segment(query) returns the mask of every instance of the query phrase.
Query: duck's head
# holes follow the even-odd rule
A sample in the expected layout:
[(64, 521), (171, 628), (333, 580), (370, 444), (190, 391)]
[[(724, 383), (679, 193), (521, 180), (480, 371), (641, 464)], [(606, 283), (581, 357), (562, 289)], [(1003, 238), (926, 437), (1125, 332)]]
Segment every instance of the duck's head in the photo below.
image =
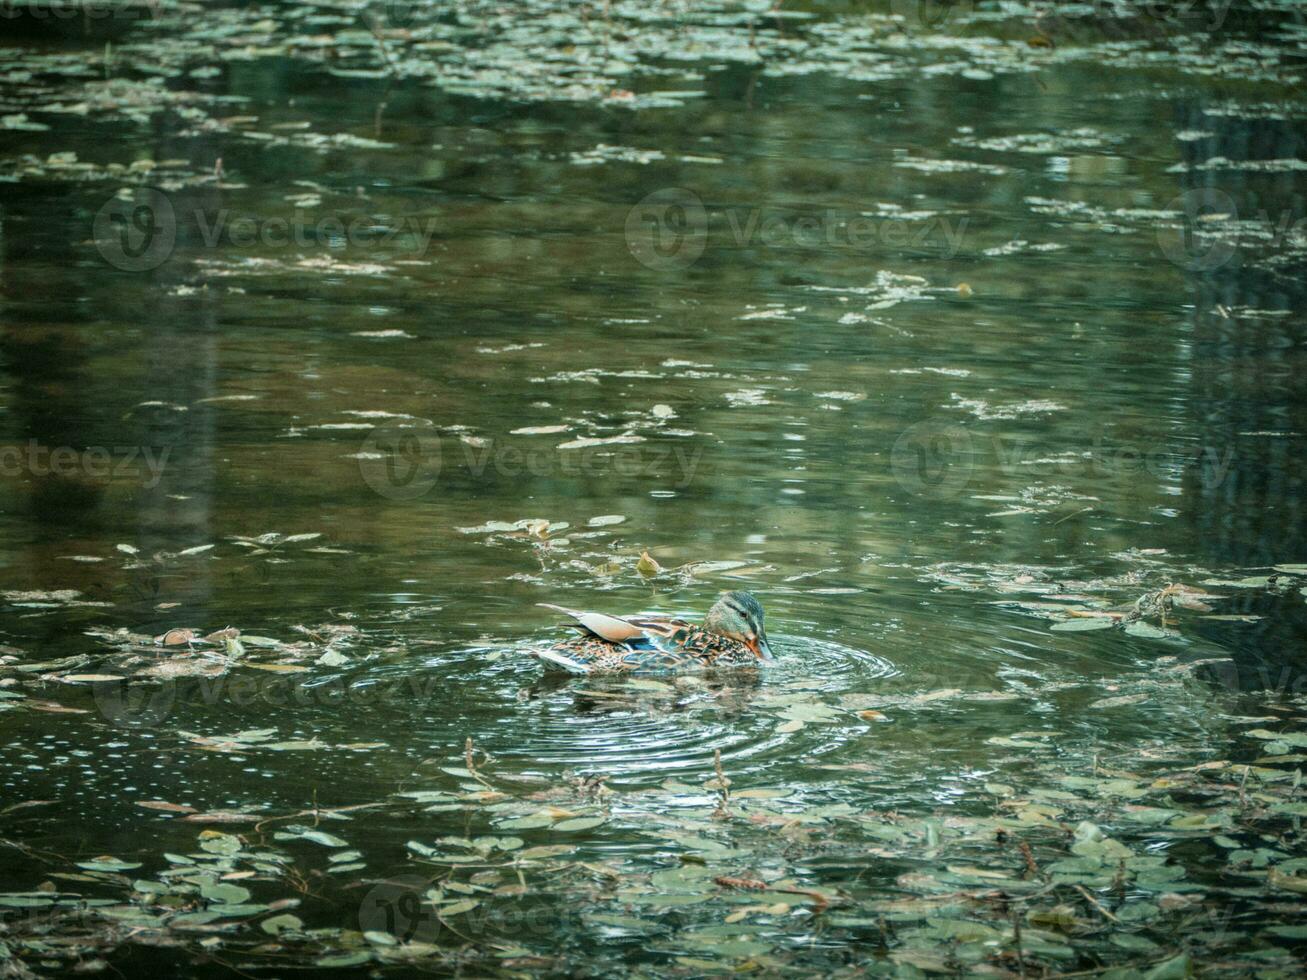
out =
[(764, 627), (764, 612), (758, 600), (748, 591), (731, 591), (723, 594), (709, 610), (704, 622), (704, 628), (710, 632), (736, 640), (744, 644), (761, 660), (769, 661), (774, 659), (768, 644)]

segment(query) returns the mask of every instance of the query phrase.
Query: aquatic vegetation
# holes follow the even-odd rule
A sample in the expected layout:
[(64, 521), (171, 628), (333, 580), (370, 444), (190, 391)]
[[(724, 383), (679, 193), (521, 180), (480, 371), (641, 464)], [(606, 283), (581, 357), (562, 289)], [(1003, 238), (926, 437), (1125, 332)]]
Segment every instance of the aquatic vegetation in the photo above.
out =
[[(487, 976), (895, 975), (1294, 976), (1302, 973), (1304, 688), (1299, 659), (1307, 586), (1296, 493), (1301, 484), (1302, 68), (1298, 8), (999, 3), (778, 6), (770, 0), (323, 3), (151, 4), (148, 18), (4, 37), (0, 60), (3, 333), (0, 640), (0, 975), (115, 971), (436, 973)], [(778, 657), (764, 677), (545, 678), (528, 659), (544, 628), (534, 603), (554, 598), (693, 616), (728, 588), (758, 591)], [(631, 245), (644, 220), (670, 250), (685, 227), (635, 207), (665, 188), (685, 188), (703, 205), (703, 255), (670, 270), (643, 265)], [(126, 270), (104, 254), (155, 189), (171, 204), (177, 240), (157, 268)], [(84, 462), (107, 445), (151, 452), (138, 477), (104, 475)], [(28, 449), (67, 451), (62, 471)]]
[[(1068, 970), (1144, 964), (1173, 971), (1199, 960), (1236, 975), (1292, 975), (1294, 927), (1238, 928), (1245, 917), (1269, 916), (1306, 887), (1296, 757), (1177, 765), (1172, 754), (1133, 753), (1078, 771), (1039, 754), (1040, 742), (1022, 739), (996, 740), (995, 755), (1009, 757), (967, 790), (968, 805), (949, 815), (802, 801), (788, 788), (752, 786), (731, 777), (721, 758), (702, 785), (671, 780), (631, 793), (583, 780), (519, 784), (469, 745), (431, 786), (372, 803), (288, 813), (259, 810), (204, 814), (164, 801), (140, 801), (176, 851), (66, 862), (46, 856), (43, 886), (0, 894), (0, 906), (14, 912), (5, 940), (10, 956), (73, 959), (111, 955), (124, 944), (170, 947), (258, 964), (292, 956), (322, 965), (470, 962), (493, 974), (528, 960), (562, 969), (577, 961), (566, 937), (590, 935), (587, 961), (616, 966), (652, 956), (652, 963), (707, 969), (850, 962), (875, 970), (893, 966)], [(392, 821), (425, 812), (426, 831), (398, 851), (350, 846), (360, 817), (383, 813)], [(352, 893), (363, 902), (356, 922), (342, 928), (320, 914), (322, 897)], [(604, 858), (601, 841), (620, 830), (649, 840), (644, 856)], [(1296, 736), (1257, 729), (1246, 734), (1285, 752)], [(57, 921), (62, 941), (56, 953), (41, 937)], [(196, 823), (240, 824), (238, 831), (188, 830)], [(643, 953), (621, 941), (628, 936), (649, 936)], [(1099, 709), (1131, 702), (1120, 697), (1102, 700)]]

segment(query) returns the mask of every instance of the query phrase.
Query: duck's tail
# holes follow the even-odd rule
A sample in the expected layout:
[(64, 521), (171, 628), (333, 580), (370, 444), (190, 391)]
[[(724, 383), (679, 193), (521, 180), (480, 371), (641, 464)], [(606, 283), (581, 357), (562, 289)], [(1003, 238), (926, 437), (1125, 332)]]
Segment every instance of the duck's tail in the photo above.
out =
[(555, 669), (561, 669), (569, 673), (581, 675), (588, 674), (592, 671), (591, 665), (575, 660), (560, 653), (553, 649), (536, 649), (531, 651), (532, 655), (544, 661), (544, 668), (549, 670), (552, 664)]

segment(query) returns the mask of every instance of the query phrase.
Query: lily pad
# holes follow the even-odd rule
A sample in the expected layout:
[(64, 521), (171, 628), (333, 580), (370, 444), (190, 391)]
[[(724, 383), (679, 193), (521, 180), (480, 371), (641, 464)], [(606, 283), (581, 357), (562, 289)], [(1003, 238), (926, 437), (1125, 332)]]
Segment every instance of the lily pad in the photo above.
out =
[(284, 932), (296, 932), (302, 930), (303, 922), (296, 915), (285, 913), (265, 919), (259, 924), (263, 931), (273, 935), (279, 935)]

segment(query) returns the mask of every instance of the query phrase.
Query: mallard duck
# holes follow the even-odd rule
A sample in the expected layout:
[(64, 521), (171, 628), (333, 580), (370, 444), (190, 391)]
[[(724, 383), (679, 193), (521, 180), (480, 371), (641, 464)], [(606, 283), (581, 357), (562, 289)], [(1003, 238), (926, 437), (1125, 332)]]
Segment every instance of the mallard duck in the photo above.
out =
[(600, 613), (578, 611), (547, 603), (539, 604), (569, 616), (580, 635), (555, 644), (547, 649), (534, 651), (548, 669), (558, 669), (577, 674), (604, 672), (660, 672), (717, 668), (755, 667), (774, 659), (764, 631), (764, 611), (755, 596), (743, 590), (724, 593), (709, 610), (701, 627), (681, 620), (638, 616), (619, 618)]

